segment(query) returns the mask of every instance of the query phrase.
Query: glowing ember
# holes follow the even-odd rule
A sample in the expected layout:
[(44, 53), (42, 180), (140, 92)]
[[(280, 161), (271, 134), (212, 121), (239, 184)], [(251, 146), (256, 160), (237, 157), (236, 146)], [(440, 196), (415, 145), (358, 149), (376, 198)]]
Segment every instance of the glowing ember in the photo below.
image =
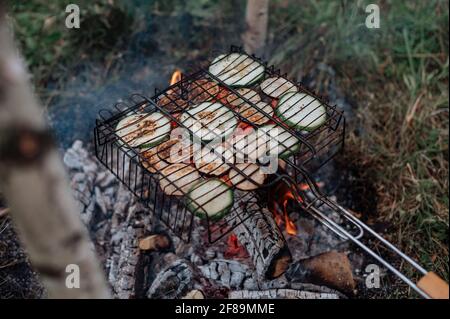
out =
[(306, 183), (302, 183), (298, 185), (299, 189), (303, 191), (310, 189), (309, 185)]
[(179, 70), (175, 70), (173, 74), (172, 75), (170, 82), (170, 85), (172, 85), (180, 81), (181, 81), (182, 77), (182, 72)]
[(236, 235), (232, 233), (228, 238), (227, 243), (227, 249), (224, 253), (224, 257), (227, 258), (244, 258), (248, 257), (248, 254), (245, 248), (240, 244)]

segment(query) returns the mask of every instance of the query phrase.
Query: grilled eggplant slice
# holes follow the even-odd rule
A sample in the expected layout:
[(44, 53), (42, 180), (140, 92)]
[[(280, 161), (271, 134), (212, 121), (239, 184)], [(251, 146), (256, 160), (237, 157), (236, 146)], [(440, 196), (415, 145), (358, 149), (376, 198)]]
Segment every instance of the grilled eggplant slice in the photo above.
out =
[(121, 146), (125, 143), (132, 147), (149, 148), (159, 144), (168, 138), (171, 130), (170, 120), (161, 113), (157, 112), (152, 113), (145, 113), (130, 115), (123, 119), (117, 124), (115, 133), (119, 138), (118, 142)]
[[(240, 88), (235, 91), (249, 101), (255, 104), (261, 101), (261, 98), (257, 92), (253, 90), (246, 88)], [(230, 93), (226, 98), (227, 102), (232, 106), (236, 108), (239, 108), (244, 106), (245, 105), (251, 105), (248, 103), (243, 99), (237, 95), (233, 93)]]
[(190, 83), (188, 96), (190, 100), (194, 103), (199, 103), (209, 101), (216, 97), (220, 90), (219, 84), (215, 82), (211, 81), (207, 79), (199, 79)]
[[(271, 105), (263, 101), (255, 103), (255, 106), (246, 104), (239, 108), (239, 112), (241, 116), (245, 118), (249, 121), (256, 125), (261, 125), (269, 121), (273, 115), (274, 111)], [(263, 113), (264, 112), (269, 115), (267, 116)]]
[(177, 164), (172, 164), (160, 171), (161, 176), (160, 179), (160, 186), (166, 195), (182, 196), (186, 194), (192, 186), (199, 181), (201, 177), (195, 168), (189, 165), (181, 163), (175, 163)]
[[(234, 169), (230, 170), (229, 177), (231, 183), (236, 186), (236, 188), (243, 190), (253, 190), (258, 188), (263, 185), (266, 175), (262, 171), (259, 165), (251, 163), (240, 163), (235, 165), (235, 167), (242, 171), (245, 175), (238, 171)], [(244, 176), (247, 175), (248, 177)]]
[(159, 158), (158, 153), (157, 147), (152, 147), (154, 148), (149, 148), (141, 150), (141, 162), (145, 169), (146, 168), (149, 172), (153, 173), (156, 173), (161, 170), (168, 166), (168, 163), (164, 161)]

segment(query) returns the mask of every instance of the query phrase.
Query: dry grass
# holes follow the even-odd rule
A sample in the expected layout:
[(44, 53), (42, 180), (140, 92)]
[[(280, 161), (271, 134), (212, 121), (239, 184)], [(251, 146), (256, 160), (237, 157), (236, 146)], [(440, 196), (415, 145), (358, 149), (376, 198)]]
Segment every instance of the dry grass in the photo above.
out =
[[(345, 157), (358, 163), (371, 163), (364, 173), (377, 190), (377, 221), (384, 221), (389, 225), (388, 236), (392, 241), (430, 270), (434, 270), (448, 281), (449, 182), (448, 145), (449, 116), (448, 99), (448, 1), (385, 1), (381, 2), (381, 30), (369, 30), (364, 27), (366, 1), (351, 2), (343, 0), (330, 3), (303, 1), (302, 12), (294, 10), (294, 1), (279, 1), (273, 8), (276, 13), (273, 24), (283, 20), (274, 29), (283, 41), (277, 45), (274, 62), (285, 62), (285, 69), (291, 69), (292, 75), (307, 74), (310, 66), (323, 61), (335, 68), (339, 85), (355, 103), (357, 119), (354, 129), (349, 135), (346, 150), (351, 153)], [(392, 296), (404, 295), (405, 291), (395, 291)], [(401, 269), (411, 274), (403, 265)]]

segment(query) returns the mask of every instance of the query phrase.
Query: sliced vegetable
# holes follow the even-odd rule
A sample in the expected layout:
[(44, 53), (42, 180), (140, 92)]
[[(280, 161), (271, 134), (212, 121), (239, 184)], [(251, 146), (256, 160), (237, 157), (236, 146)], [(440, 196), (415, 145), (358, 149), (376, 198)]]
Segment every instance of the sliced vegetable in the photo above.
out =
[(236, 87), (242, 87), (249, 86), (258, 81), (264, 76), (265, 68), (262, 64), (256, 61), (248, 55), (236, 53), (232, 53), (227, 55), (221, 55), (214, 59), (209, 68), (209, 72), (228, 85)]
[(168, 165), (165, 161), (161, 160), (158, 156), (158, 152), (157, 147), (152, 147), (154, 148), (149, 148), (141, 150), (141, 157), (142, 155), (141, 161), (142, 165), (150, 172), (152, 173), (156, 173), (161, 170), (168, 166)]
[(326, 120), (326, 108), (319, 100), (312, 96), (304, 93), (287, 93), (282, 96), (275, 111), (277, 116), (290, 127), (300, 130), (310, 131), (322, 125)]
[[(274, 111), (271, 105), (265, 102), (261, 101), (255, 104), (255, 106), (250, 105), (246, 104), (239, 108), (239, 113), (245, 118), (251, 122), (256, 125), (261, 125), (269, 121), (271, 116), (273, 116)], [(263, 113), (264, 111), (268, 116)]]
[[(253, 90), (246, 88), (238, 88), (240, 89), (236, 89), (236, 92), (248, 100), (253, 103), (257, 103), (261, 101), (261, 98), (257, 92)], [(237, 95), (233, 93), (230, 93), (226, 98), (228, 103), (234, 107), (241, 107), (245, 105), (250, 105), (250, 104), (246, 102), (241, 98)]]
[(199, 152), (194, 155), (194, 162), (196, 166), (199, 171), (206, 174), (217, 175), (221, 175), (230, 169), (230, 164), (234, 164), (234, 156), (232, 152), (224, 147), (222, 144), (213, 148), (203, 147), (200, 152)]
[(225, 137), (232, 133), (239, 122), (233, 112), (221, 103), (205, 102), (200, 104), (199, 104), (188, 110), (180, 116), (180, 120), (184, 126), (185, 126), (193, 133), (195, 138), (199, 140), (208, 141), (215, 139), (220, 139)]
[(211, 81), (207, 79), (199, 79), (190, 83), (188, 93), (188, 98), (194, 103), (199, 103), (208, 101), (216, 97), (220, 90), (219, 84), (215, 82)]
[(213, 179), (209, 179), (198, 183), (192, 187), (187, 196), (187, 209), (201, 218), (206, 218), (207, 215), (210, 221), (217, 221), (228, 213), (233, 205), (234, 197), (233, 190), (220, 180), (215, 178)]
[(268, 124), (258, 129), (258, 133), (261, 139), (262, 140), (266, 140), (266, 148), (268, 154), (276, 155), (281, 158), (286, 158), (296, 153), (300, 150), (300, 143), (297, 137), (284, 128), (280, 126), (273, 124)]
[[(244, 173), (244, 174), (234, 169), (230, 170), (229, 177), (231, 183), (236, 186), (236, 188), (243, 190), (253, 190), (259, 188), (264, 182), (266, 175), (262, 171), (259, 165), (250, 163), (241, 163), (234, 166)], [(247, 175), (248, 177), (244, 176)]]
[(289, 92), (296, 92), (299, 90), (298, 89), (295, 85), (295, 84), (286, 79), (282, 77), (270, 77), (272, 78), (265, 79), (261, 84), (261, 88), (264, 93), (269, 96), (274, 98), (278, 98), (282, 95)]
[(163, 190), (165, 194), (170, 195), (180, 196), (185, 195), (194, 184), (201, 178), (199, 174), (195, 168), (189, 165), (181, 163), (177, 163), (168, 166), (161, 171), (160, 172), (161, 175), (160, 180), (160, 186)]
[(158, 97), (157, 104), (157, 105), (166, 110), (170, 112), (177, 112), (181, 111), (185, 109), (189, 106), (188, 101), (182, 98), (181, 93), (181, 91), (178, 87), (175, 91), (175, 89), (165, 92), (167, 93), (162, 94)]
[(149, 148), (159, 144), (168, 138), (171, 128), (169, 119), (161, 113), (157, 112), (152, 113), (146, 113), (131, 115), (121, 120), (116, 127), (116, 135), (122, 139), (117, 140), (121, 146), (124, 142), (132, 147)]
[(183, 141), (179, 139), (172, 139), (162, 143), (158, 147), (158, 154), (159, 158), (168, 163), (173, 163), (189, 162), (192, 155), (192, 144), (186, 141)]

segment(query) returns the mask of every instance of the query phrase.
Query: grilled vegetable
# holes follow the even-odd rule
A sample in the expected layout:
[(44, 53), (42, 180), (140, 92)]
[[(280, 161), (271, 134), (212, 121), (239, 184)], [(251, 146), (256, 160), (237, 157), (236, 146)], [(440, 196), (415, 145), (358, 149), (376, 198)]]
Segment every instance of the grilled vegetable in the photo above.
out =
[[(246, 88), (238, 88), (240, 89), (236, 89), (236, 92), (251, 102), (256, 104), (257, 103), (261, 101), (261, 99), (259, 95), (256, 91)], [(226, 98), (228, 103), (232, 106), (235, 107), (241, 107), (245, 105), (250, 105), (237, 95), (233, 93), (230, 93)]]
[(228, 85), (236, 87), (242, 87), (249, 86), (260, 80), (264, 76), (265, 68), (262, 64), (256, 61), (248, 55), (235, 53), (233, 53), (226, 55), (221, 55), (214, 59), (209, 68), (209, 72)]
[(280, 77), (272, 77), (265, 80), (261, 83), (261, 88), (264, 93), (269, 96), (274, 98), (278, 98), (282, 95), (289, 92), (296, 92), (299, 90), (298, 89), (295, 85), (295, 84), (284, 78)]
[(157, 112), (152, 113), (147, 113), (131, 115), (121, 120), (116, 127), (116, 135), (121, 138), (117, 141), (122, 146), (124, 142), (132, 147), (149, 148), (159, 144), (168, 138), (171, 128), (169, 119), (161, 113)]
[(210, 141), (214, 139), (223, 138), (232, 133), (238, 124), (238, 120), (230, 109), (220, 103), (206, 102), (199, 104), (188, 110), (180, 116), (180, 120), (184, 126), (194, 133), (194, 138), (205, 141)]
[(225, 149), (223, 145), (220, 145), (211, 149), (207, 147), (202, 148), (201, 151), (194, 155), (194, 161), (197, 168), (200, 172), (207, 174), (216, 175), (220, 175), (224, 173), (229, 170), (230, 166), (228, 165), (234, 163), (234, 157), (233, 153), (229, 150)]
[(161, 175), (160, 180), (160, 186), (163, 190), (165, 194), (170, 195), (182, 196), (187, 193), (192, 186), (201, 178), (199, 174), (195, 168), (187, 164), (177, 163), (168, 166), (161, 171), (160, 172)]
[(296, 153), (300, 150), (300, 143), (297, 137), (284, 128), (280, 126), (273, 124), (268, 124), (258, 129), (258, 133), (261, 139), (266, 141), (266, 145), (267, 153), (272, 154), (276, 153), (281, 158), (287, 158), (292, 155)]
[(201, 79), (194, 81), (189, 85), (188, 98), (194, 103), (199, 103), (208, 101), (216, 97), (220, 90), (218, 83), (211, 81), (207, 79)]
[(183, 141), (179, 139), (172, 139), (167, 141), (160, 144), (157, 149), (157, 153), (159, 158), (164, 161), (168, 163), (179, 163), (186, 162), (190, 161), (192, 154), (192, 145), (188, 142)]
[[(239, 108), (239, 113), (245, 118), (251, 122), (256, 125), (261, 125), (269, 121), (271, 116), (273, 116), (274, 111), (271, 105), (265, 102), (261, 101), (254, 104), (256, 105), (254, 106), (246, 104)], [(269, 116), (264, 115), (264, 111)]]
[[(259, 188), (264, 182), (266, 175), (262, 172), (260, 168), (257, 164), (245, 163), (235, 164), (235, 167), (242, 171), (245, 175), (238, 171), (234, 169), (230, 170), (229, 177), (231, 183), (236, 186), (236, 188), (243, 190), (253, 190)], [(244, 176), (247, 175), (248, 177)]]
[(187, 209), (201, 218), (206, 218), (207, 215), (210, 221), (217, 221), (229, 212), (233, 204), (234, 198), (233, 191), (225, 183), (218, 179), (214, 178), (215, 179), (209, 179), (198, 183), (192, 187), (187, 196)]
[(157, 156), (158, 152), (157, 147), (152, 147), (154, 148), (149, 148), (141, 150), (141, 162), (145, 169), (146, 168), (150, 173), (155, 173), (163, 169), (169, 165), (164, 161), (162, 160)]
[(181, 111), (189, 107), (188, 101), (182, 98), (181, 88), (175, 88), (173, 89), (168, 91), (164, 93), (159, 96), (157, 101), (157, 105), (166, 110), (170, 112), (174, 112)]
[(319, 100), (305, 93), (290, 93), (283, 94), (275, 111), (275, 112), (278, 117), (289, 126), (296, 129), (310, 131), (322, 125), (326, 120), (326, 108)]

